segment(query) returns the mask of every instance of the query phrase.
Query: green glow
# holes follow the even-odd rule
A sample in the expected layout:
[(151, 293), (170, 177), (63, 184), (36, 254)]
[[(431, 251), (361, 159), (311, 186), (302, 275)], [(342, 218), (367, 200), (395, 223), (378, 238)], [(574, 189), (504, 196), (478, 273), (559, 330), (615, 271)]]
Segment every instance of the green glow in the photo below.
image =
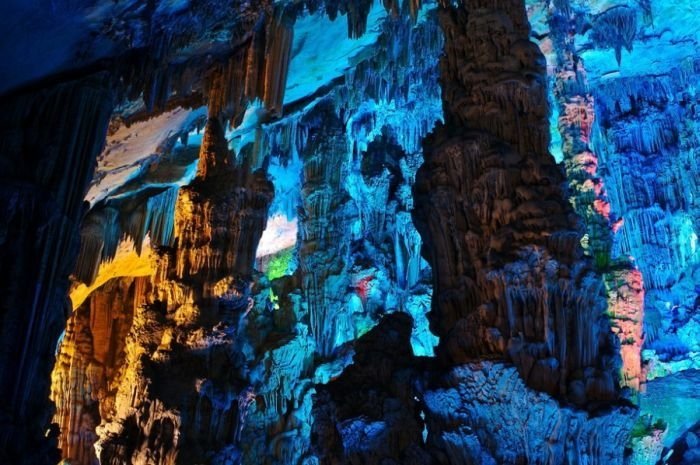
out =
[(294, 257), (294, 248), (288, 248), (288, 249), (280, 251), (275, 257), (270, 260), (266, 271), (266, 275), (269, 281), (291, 274)]

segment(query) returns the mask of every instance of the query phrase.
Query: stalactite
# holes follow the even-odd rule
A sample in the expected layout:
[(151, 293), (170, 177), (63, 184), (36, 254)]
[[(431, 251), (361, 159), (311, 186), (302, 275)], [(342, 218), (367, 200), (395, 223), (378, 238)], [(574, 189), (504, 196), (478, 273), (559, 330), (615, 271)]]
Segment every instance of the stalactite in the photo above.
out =
[[(644, 360), (650, 379), (696, 364), (688, 346), (695, 339), (684, 336), (694, 331), (692, 319), (675, 316), (694, 314), (696, 309), (698, 256), (696, 244), (698, 217), (696, 201), (698, 167), (693, 147), (697, 145), (696, 89), (698, 62), (693, 54), (682, 59), (675, 55), (661, 71), (637, 69), (608, 80), (595, 75), (589, 78), (598, 80), (591, 87), (591, 94), (595, 98), (598, 129), (592, 135), (591, 146), (598, 155), (601, 175), (612, 211), (621, 221), (614, 239), (612, 254), (617, 260), (630, 260), (639, 271), (644, 284), (645, 316)], [(609, 8), (593, 20), (594, 28), (600, 23), (608, 28), (603, 36), (610, 42), (616, 42), (618, 57), (620, 48), (644, 47), (648, 50), (663, 50), (659, 56), (667, 56), (666, 46), (658, 43), (646, 34), (647, 24), (639, 24), (642, 17), (628, 7)], [(625, 335), (629, 344), (622, 343), (624, 351), (633, 339), (638, 344), (636, 336)], [(631, 323), (627, 321), (620, 331), (619, 336), (629, 331)], [(653, 13), (651, 5), (647, 5), (645, 20)], [(621, 282), (637, 280), (633, 275)]]
[(137, 195), (123, 199), (107, 201), (106, 205), (95, 208), (86, 216), (81, 229), (81, 247), (74, 275), (76, 280), (89, 286), (94, 282), (101, 265), (113, 261), (116, 257), (119, 245), (127, 241), (133, 241), (136, 253), (140, 255), (148, 253), (142, 249), (147, 236), (151, 247), (172, 246), (174, 226), (175, 204), (180, 186), (173, 186), (164, 189), (159, 193)]
[(287, 75), (291, 53), (293, 34), (293, 20), (284, 8), (273, 11), (268, 11), (259, 18), (246, 47), (241, 48), (224, 63), (216, 65), (209, 74), (206, 85), (209, 112), (210, 116), (229, 114), (233, 127), (239, 126), (248, 104), (259, 98), (272, 115), (281, 116)]
[[(243, 274), (252, 269), (256, 247), (260, 237), (249, 233), (256, 230), (261, 234), (265, 227), (267, 208), (271, 198), (269, 182), (256, 175), (245, 174), (234, 169), (222, 127), (215, 119), (211, 119), (205, 131), (197, 174), (193, 185), (180, 189), (175, 224), (175, 235), (178, 239), (176, 275), (181, 278), (201, 274), (212, 282), (216, 282), (231, 272)], [(229, 182), (234, 186), (245, 187), (239, 190), (239, 194), (220, 197), (206, 186)], [(191, 216), (204, 218), (206, 223), (200, 226), (192, 223)], [(203, 190), (196, 189), (200, 184)], [(217, 174), (226, 173), (223, 177)]]
[(307, 142), (302, 156), (304, 164), (303, 173), (302, 198), (303, 213), (300, 224), (300, 239), (299, 264), (303, 273), (302, 290), (307, 301), (311, 334), (315, 337), (318, 352), (327, 357), (335, 347), (352, 338), (350, 334), (339, 334), (336, 329), (338, 325), (329, 323), (339, 318), (346, 287), (350, 284), (343, 270), (347, 263), (349, 250), (346, 240), (339, 239), (349, 232), (342, 227), (351, 221), (350, 215), (355, 214), (345, 202), (345, 196), (341, 189), (341, 175), (347, 144), (341, 122), (335, 117), (332, 106), (328, 103), (318, 106), (310, 118), (321, 118), (322, 123), (315, 131), (311, 140)]
[(61, 429), (59, 444), (63, 457), (78, 465), (90, 465), (99, 463), (93, 447), (97, 437), (94, 429), (103, 420), (108, 420), (111, 414), (111, 404), (119, 384), (119, 371), (124, 359), (125, 341), (131, 325), (134, 309), (139, 305), (136, 282), (145, 278), (129, 278), (110, 281), (92, 294), (75, 312), (69, 320), (65, 336), (62, 341), (52, 375), (51, 397), (56, 405), (54, 420)]

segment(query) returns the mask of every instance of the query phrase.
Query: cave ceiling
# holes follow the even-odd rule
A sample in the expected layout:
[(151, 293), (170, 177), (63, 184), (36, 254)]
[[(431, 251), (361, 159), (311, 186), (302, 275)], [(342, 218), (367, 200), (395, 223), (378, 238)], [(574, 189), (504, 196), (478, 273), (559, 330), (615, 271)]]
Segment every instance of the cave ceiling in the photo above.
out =
[(230, 0), (7, 0), (0, 2), (0, 181), (0, 287), (2, 318), (0, 329), (0, 460), (25, 465), (174, 464), (355, 465), (692, 465), (700, 462), (700, 140), (700, 3), (693, 0)]

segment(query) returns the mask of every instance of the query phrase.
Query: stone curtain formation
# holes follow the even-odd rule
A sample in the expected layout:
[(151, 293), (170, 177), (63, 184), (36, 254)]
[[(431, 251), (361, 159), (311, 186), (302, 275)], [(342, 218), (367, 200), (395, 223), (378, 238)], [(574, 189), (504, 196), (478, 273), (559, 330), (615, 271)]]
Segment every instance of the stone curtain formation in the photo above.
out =
[(0, 459), (12, 464), (285, 465), (688, 465), (698, 463), (700, 312), (697, 125), (699, 7), (691, 0), (461, 0), (457, 2), (344, 0), (263, 1), (181, 0), (57, 0), (37, 3), (9, 0), (0, 4), (0, 129)]

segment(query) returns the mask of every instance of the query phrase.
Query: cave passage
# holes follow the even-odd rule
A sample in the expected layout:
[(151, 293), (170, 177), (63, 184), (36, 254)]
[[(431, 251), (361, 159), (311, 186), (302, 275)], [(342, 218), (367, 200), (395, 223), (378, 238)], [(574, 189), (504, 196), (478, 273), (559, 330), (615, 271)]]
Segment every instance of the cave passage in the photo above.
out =
[(692, 0), (459, 0), (165, 1), (59, 0), (35, 3), (11, 0), (0, 5), (0, 109), (0, 458), (3, 462), (24, 465), (524, 465), (690, 465), (700, 463), (700, 392), (696, 389), (700, 367), (700, 164), (697, 156), (700, 115), (700, 7)]

